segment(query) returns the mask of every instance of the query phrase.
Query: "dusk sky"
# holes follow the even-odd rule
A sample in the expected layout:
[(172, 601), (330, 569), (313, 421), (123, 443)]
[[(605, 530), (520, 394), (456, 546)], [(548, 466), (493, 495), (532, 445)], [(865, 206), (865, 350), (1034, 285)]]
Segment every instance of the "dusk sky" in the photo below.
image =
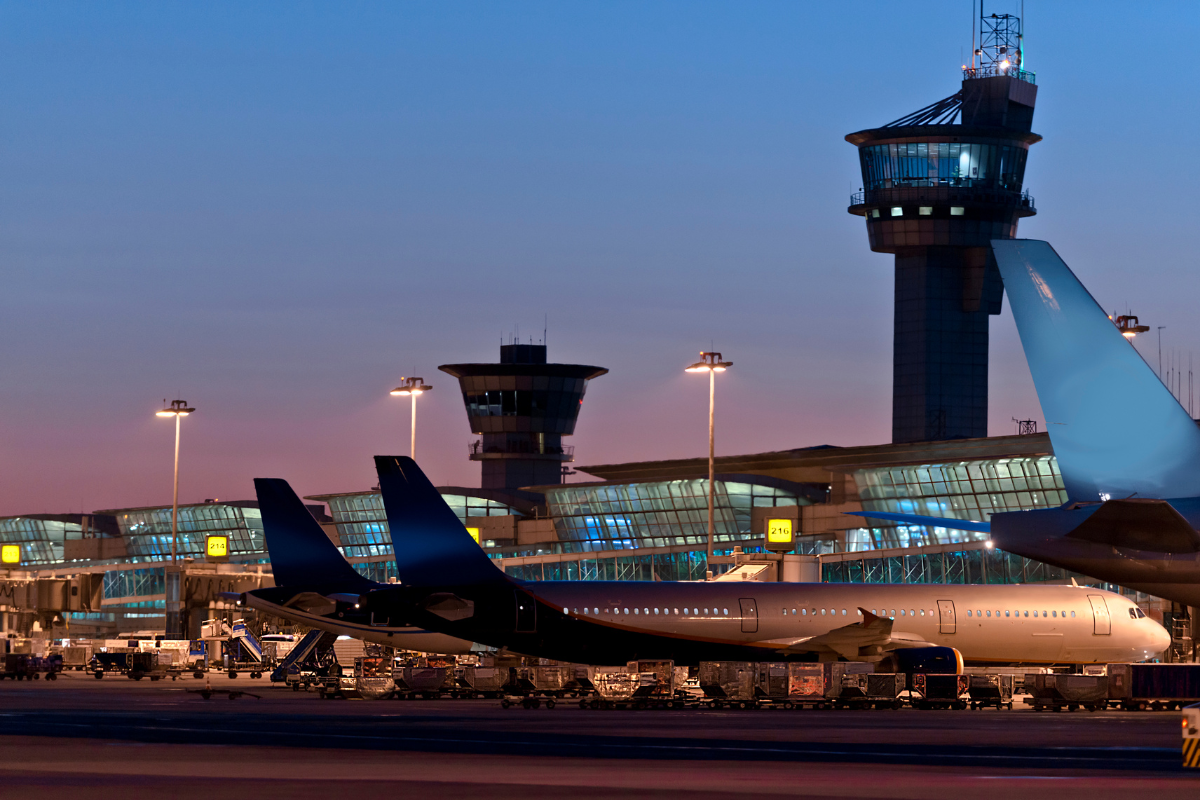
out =
[[(471, 435), (455, 381), (435, 368), (442, 363), (497, 360), (501, 338), (548, 336), (550, 360), (606, 366), (611, 372), (591, 383), (574, 440), (578, 465), (705, 455), (707, 380), (681, 371), (711, 344), (735, 365), (718, 380), (717, 454), (890, 441), (893, 257), (869, 252), (863, 220), (846, 213), (850, 193), (862, 185), (849, 132), (880, 125), (956, 92), (971, 42), (971, 1), (859, 3), (689, 2), (521, 3), (0, 3), (0, 514), (50, 513), (171, 503), (172, 422), (153, 417), (163, 399), (184, 398), (200, 410), (184, 422), (180, 501), (253, 498), (252, 477), (286, 477), (303, 495), (368, 489), (374, 482), (372, 454), (407, 454), (409, 401), (387, 396), (401, 375), (423, 375), (435, 388), (419, 402), (418, 458), (436, 484), (478, 486), (479, 466), (466, 458)], [(1040, 214), (1021, 223), (1021, 236), (1049, 240), (1106, 308), (1132, 312), (1163, 332), (1164, 359), (1200, 354), (1193, 187), (1200, 182), (1200, 150), (1187, 143), (1199, 126), (1196, 4), (1026, 2), (1026, 63), (1040, 86), (1026, 181)], [(990, 434), (1014, 433), (1011, 417), (1042, 419), (1007, 306), (992, 322)], [(1154, 331), (1137, 343), (1157, 367)]]

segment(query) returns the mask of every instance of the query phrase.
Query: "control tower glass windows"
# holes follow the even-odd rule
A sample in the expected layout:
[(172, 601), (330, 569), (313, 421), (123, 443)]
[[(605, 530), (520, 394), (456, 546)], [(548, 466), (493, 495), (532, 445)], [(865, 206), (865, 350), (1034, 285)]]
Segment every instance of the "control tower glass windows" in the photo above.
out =
[(489, 391), (463, 393), (469, 416), (510, 416), (543, 417), (573, 416), (582, 399), (582, 392), (533, 390), (495, 390)]
[(911, 142), (865, 146), (859, 149), (865, 190), (911, 187), (975, 187), (1019, 192), (1022, 186), (1027, 150), (1018, 146), (989, 144), (939, 143)]

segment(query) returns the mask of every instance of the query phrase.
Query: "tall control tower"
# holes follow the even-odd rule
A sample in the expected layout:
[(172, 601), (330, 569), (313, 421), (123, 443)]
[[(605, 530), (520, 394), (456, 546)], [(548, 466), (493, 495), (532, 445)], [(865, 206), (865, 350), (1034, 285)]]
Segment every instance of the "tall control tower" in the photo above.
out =
[(1016, 238), (1018, 219), (1036, 214), (1032, 197), (1022, 188), (1028, 148), (1042, 138), (1031, 131), (1037, 89), (1035, 75), (1023, 68), (1022, 22), (1012, 14), (982, 14), (971, 66), (964, 66), (961, 89), (955, 94), (886, 125), (850, 134), (845, 138), (859, 149), (863, 183), (861, 192), (852, 196), (849, 212), (865, 218), (871, 250), (895, 255), (893, 391), (893, 442), (908, 442), (987, 436), (988, 316), (1001, 313), (1003, 286), (990, 246), (991, 239)]
[(472, 432), (482, 437), (470, 445), (470, 459), (482, 462), (482, 489), (516, 489), (526, 486), (562, 483), (564, 463), (573, 461), (573, 446), (562, 444), (562, 437), (573, 433), (588, 381), (607, 373), (607, 369), (592, 366), (569, 364), (548, 364), (546, 345), (514, 344), (502, 345), (500, 363), (452, 364), (439, 366), (440, 370), (458, 378)]

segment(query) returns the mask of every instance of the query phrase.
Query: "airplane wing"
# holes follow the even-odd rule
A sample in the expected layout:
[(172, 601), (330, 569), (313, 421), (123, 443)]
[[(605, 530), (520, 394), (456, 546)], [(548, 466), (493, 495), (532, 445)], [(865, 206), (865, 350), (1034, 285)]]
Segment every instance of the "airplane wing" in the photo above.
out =
[(872, 652), (879, 654), (886, 650), (926, 647), (931, 645), (919, 635), (893, 631), (894, 619), (880, 617), (860, 608), (863, 617), (862, 621), (837, 628), (816, 636), (772, 640), (768, 643), (779, 645), (780, 653), (817, 652), (832, 652), (849, 660), (859, 659)]
[(844, 514), (858, 516), (873, 519), (898, 522), (915, 525), (929, 525), (957, 530), (962, 530), (985, 533), (990, 533), (990, 523), (910, 514), (887, 512), (843, 512)]

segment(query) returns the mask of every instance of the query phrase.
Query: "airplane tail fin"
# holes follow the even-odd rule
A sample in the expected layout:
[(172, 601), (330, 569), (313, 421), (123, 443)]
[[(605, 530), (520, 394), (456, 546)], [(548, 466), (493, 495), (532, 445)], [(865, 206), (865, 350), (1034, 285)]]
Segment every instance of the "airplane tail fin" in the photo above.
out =
[(287, 482), (281, 479), (254, 479), (268, 552), (277, 586), (343, 586), (350, 589), (370, 582), (349, 564)]
[(1038, 240), (993, 240), (993, 246), (1068, 495), (1075, 501), (1092, 501), (1133, 496), (1162, 499), (1200, 496), (1200, 429), (1049, 244)]
[(504, 573), (493, 564), (412, 458), (399, 456), (376, 456), (375, 461), (401, 583), (414, 586), (452, 586), (491, 582), (505, 578)]

